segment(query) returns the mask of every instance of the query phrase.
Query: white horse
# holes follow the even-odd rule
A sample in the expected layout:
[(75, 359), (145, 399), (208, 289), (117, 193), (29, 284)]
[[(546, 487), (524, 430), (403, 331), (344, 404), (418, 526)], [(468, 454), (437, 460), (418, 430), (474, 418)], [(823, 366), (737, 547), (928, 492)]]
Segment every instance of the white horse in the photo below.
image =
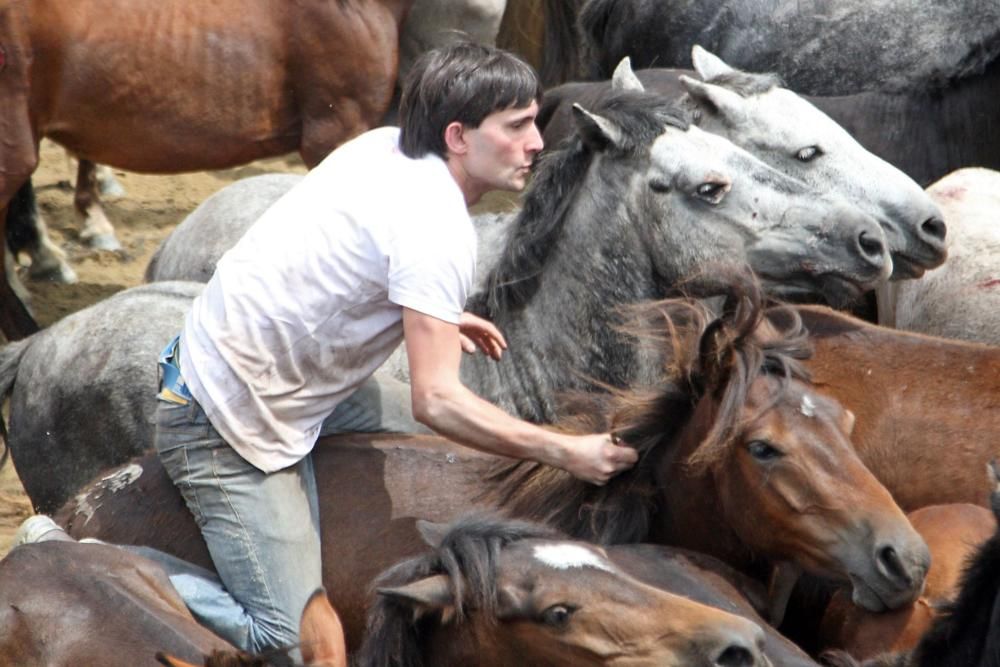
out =
[(940, 267), (916, 280), (894, 283), (879, 292), (879, 324), (918, 332), (971, 341), (1000, 345), (1000, 254), (1000, 172), (979, 168), (964, 168), (951, 173), (928, 187), (926, 191), (942, 210), (948, 229), (947, 243), (949, 259)]

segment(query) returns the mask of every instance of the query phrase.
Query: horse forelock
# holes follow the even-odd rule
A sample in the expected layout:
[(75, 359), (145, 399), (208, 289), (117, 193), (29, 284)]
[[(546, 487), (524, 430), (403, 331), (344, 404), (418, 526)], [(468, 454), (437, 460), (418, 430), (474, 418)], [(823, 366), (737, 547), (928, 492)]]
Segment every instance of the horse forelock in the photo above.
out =
[[(497, 568), (500, 551), (509, 544), (528, 539), (565, 539), (565, 535), (546, 525), (486, 515), (470, 515), (456, 521), (433, 551), (401, 562), (387, 570), (374, 581), (373, 588), (402, 586), (426, 577), (442, 574), (448, 576), (455, 599), (453, 623), (460, 623), (468, 618), (468, 611), (474, 609), (483, 615), (488, 623), (496, 620), (498, 607)], [(414, 614), (411, 608), (383, 596), (377, 596), (370, 608), (364, 643), (358, 653), (357, 665), (382, 665), (389, 664), (412, 667), (422, 665), (422, 645), (428, 629), (437, 621), (436, 617), (425, 618), (414, 627)]]
[[(585, 176), (595, 157), (595, 153), (577, 134), (546, 153), (538, 159), (531, 184), (525, 194), (522, 208), (511, 224), (505, 246), (487, 279), (485, 292), (477, 297), (473, 309), (495, 319), (501, 312), (511, 312), (526, 305), (538, 290), (544, 268), (560, 238), (567, 217), (585, 180)], [(647, 154), (652, 143), (668, 126), (686, 130), (689, 124), (682, 109), (673, 102), (654, 94), (626, 91), (611, 96), (591, 111), (607, 119), (623, 130), (620, 141), (605, 150), (617, 160)]]
[(722, 344), (712, 352), (726, 365), (712, 380), (706, 375), (701, 339), (717, 320), (702, 302), (685, 298), (660, 300), (627, 308), (623, 328), (636, 339), (662, 346), (666, 350), (663, 374), (657, 386), (641, 389), (617, 389), (605, 386), (606, 393), (574, 397), (573, 413), (559, 422), (561, 429), (575, 433), (614, 432), (639, 452), (639, 462), (601, 487), (581, 482), (564, 471), (532, 462), (500, 463), (488, 477), (490, 485), (483, 497), (513, 514), (548, 523), (575, 537), (605, 543), (634, 542), (647, 539), (651, 513), (657, 504), (657, 466), (676, 449), (679, 434), (695, 417), (699, 401), (709, 393), (717, 404), (712, 425), (686, 464), (696, 470), (709, 468), (720, 460), (740, 425), (741, 414), (754, 380), (762, 374), (778, 377), (773, 402), (779, 401), (792, 378), (808, 382), (808, 374), (801, 361), (810, 355), (807, 333), (796, 313), (789, 309), (781, 327), (771, 324), (761, 333), (766, 310), (762, 289), (754, 279), (731, 278), (731, 305), (722, 316)]

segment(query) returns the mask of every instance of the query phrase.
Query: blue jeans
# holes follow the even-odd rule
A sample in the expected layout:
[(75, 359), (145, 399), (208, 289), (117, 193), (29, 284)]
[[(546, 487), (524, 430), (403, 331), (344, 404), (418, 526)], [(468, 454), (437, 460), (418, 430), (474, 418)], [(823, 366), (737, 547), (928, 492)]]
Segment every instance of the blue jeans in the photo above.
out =
[[(322, 585), (318, 500), (311, 455), (283, 470), (266, 474), (245, 461), (224, 441), (195, 400), (186, 405), (159, 400), (157, 410), (155, 444), (164, 467), (181, 492), (201, 529), (219, 577), (214, 577), (165, 555), (144, 554), (160, 562), (197, 621), (243, 650), (255, 652), (298, 644), (300, 615), (310, 595)], [(341, 404), (324, 424), (323, 434), (352, 431), (426, 431), (410, 416), (408, 391), (389, 380), (372, 378)]]

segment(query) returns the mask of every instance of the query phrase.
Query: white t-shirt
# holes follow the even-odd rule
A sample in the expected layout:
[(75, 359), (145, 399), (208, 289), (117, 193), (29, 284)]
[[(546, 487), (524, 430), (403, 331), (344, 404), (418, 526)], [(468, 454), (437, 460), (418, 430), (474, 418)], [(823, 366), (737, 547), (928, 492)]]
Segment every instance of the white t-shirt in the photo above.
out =
[(402, 305), (456, 325), (473, 282), (477, 242), (462, 193), (440, 156), (430, 155), (414, 161), (398, 149), (399, 129), (379, 127), (339, 147), (266, 212), (222, 259), (203, 293), (192, 304), (181, 338), (181, 371), (190, 390), (220, 434), (243, 458), (267, 473), (296, 463), (312, 449), (324, 419), (385, 361), (402, 340)]

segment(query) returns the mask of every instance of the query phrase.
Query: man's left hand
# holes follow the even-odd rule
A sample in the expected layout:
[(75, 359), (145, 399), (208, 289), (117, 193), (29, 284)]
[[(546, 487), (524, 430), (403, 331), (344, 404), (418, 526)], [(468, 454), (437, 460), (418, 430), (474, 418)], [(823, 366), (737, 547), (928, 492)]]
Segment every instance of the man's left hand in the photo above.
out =
[(467, 353), (474, 353), (478, 348), (495, 360), (500, 360), (503, 350), (507, 349), (507, 343), (498, 328), (491, 322), (467, 312), (463, 312), (460, 319), (459, 332), (462, 349)]

